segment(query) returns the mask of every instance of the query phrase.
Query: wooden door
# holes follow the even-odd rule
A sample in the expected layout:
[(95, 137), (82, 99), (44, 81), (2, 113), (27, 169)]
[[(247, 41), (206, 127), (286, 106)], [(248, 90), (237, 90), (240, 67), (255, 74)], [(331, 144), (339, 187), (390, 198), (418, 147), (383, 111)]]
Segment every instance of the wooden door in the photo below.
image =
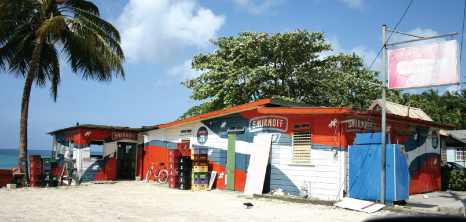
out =
[(235, 147), (236, 137), (236, 133), (229, 133), (228, 136), (228, 142), (227, 161), (227, 167), (226, 184), (226, 188), (224, 189), (230, 190), (234, 190), (235, 170), (235, 162), (236, 156)]

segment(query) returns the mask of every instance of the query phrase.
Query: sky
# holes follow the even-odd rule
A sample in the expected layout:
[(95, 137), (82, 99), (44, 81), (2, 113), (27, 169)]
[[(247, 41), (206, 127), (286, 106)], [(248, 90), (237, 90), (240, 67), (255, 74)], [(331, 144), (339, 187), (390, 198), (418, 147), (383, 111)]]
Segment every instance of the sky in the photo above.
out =
[[(455, 39), (461, 44), (463, 28), (465, 0), (414, 0), (409, 10), (405, 13), (412, 0), (392, 0), (388, 1), (372, 0), (113, 0), (92, 0), (98, 6), (102, 18), (111, 23), (120, 31), (121, 43), (126, 59), (124, 65), (126, 79), (115, 78), (109, 83), (102, 83), (95, 81), (82, 79), (72, 72), (64, 57), (60, 62), (61, 79), (56, 103), (50, 95), (50, 84), (43, 88), (34, 86), (31, 92), (28, 125), (28, 149), (52, 150), (52, 137), (48, 132), (73, 126), (77, 123), (86, 124), (133, 127), (150, 126), (172, 122), (190, 108), (203, 102), (190, 100), (191, 91), (179, 83), (187, 79), (201, 76), (201, 72), (191, 69), (191, 59), (198, 53), (206, 54), (215, 52), (216, 48), (209, 40), (224, 36), (235, 36), (244, 31), (275, 33), (291, 32), (301, 28), (312, 32), (324, 32), (326, 42), (331, 43), (333, 51), (323, 53), (322, 56), (340, 53), (355, 53), (364, 58), (364, 62), (371, 70), (382, 71), (382, 55), (377, 56), (382, 48), (382, 28), (384, 24), (390, 29), (422, 36), (430, 36), (458, 32), (456, 36), (424, 41), (415, 44), (424, 44)], [(24, 79), (17, 78), (5, 72), (0, 72), (0, 149), (18, 149), (19, 143), (20, 109)], [(432, 88), (442, 93), (446, 90), (454, 91), (463, 89), (464, 85)], [(395, 42), (405, 40), (404, 36), (393, 34), (388, 42)], [(420, 93), (430, 88), (403, 91), (411, 93)], [(465, 82), (465, 72), (463, 67), (460, 74), (461, 82)], [(388, 48), (395, 49), (414, 45), (413, 44)]]

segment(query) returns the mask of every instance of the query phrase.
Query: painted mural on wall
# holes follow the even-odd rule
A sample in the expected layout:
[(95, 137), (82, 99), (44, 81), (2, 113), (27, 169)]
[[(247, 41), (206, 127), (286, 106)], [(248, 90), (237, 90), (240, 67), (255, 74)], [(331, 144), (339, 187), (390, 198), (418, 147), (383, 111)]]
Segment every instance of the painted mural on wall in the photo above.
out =
[[(63, 167), (64, 159), (76, 159), (76, 173), (79, 179), (79, 182), (114, 180), (118, 178), (117, 171), (123, 171), (123, 167), (119, 166), (125, 164), (118, 160), (117, 159), (117, 141), (126, 141), (136, 144), (138, 136), (137, 133), (125, 132), (117, 132), (110, 130), (88, 129), (75, 129), (54, 134), (57, 144), (53, 151), (53, 159), (59, 163), (61, 170)], [(91, 152), (91, 148), (93, 141), (97, 141), (101, 144), (102, 150), (98, 156)]]

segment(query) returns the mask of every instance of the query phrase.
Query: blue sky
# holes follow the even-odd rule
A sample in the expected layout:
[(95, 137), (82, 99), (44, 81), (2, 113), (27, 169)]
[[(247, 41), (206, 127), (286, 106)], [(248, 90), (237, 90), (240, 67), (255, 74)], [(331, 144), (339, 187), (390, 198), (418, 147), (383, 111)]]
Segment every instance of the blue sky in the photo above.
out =
[[(382, 46), (382, 25), (386, 24), (389, 29), (394, 29), (411, 0), (261, 0), (93, 0), (101, 12), (101, 16), (118, 28), (122, 37), (122, 45), (126, 59), (124, 66), (127, 79), (115, 78), (108, 84), (83, 79), (72, 73), (64, 58), (61, 62), (62, 81), (59, 87), (56, 103), (50, 96), (49, 86), (43, 88), (33, 87), (30, 101), (28, 129), (28, 149), (42, 149), (47, 150), (52, 148), (52, 137), (45, 133), (75, 125), (78, 120), (80, 124), (89, 124), (136, 127), (155, 125), (174, 121), (188, 109), (201, 103), (189, 99), (191, 91), (178, 83), (201, 74), (189, 68), (192, 56), (198, 53), (211, 53), (216, 49), (208, 40), (222, 36), (236, 36), (238, 32), (246, 31), (276, 33), (281, 32), (289, 32), (299, 29), (318, 32), (323, 31), (327, 42), (331, 43), (334, 50), (323, 54), (324, 56), (341, 52), (348, 53), (354, 52), (363, 57), (367, 66), (371, 65)], [(415, 0), (396, 30), (424, 36), (429, 36), (455, 32), (460, 33), (452, 38), (461, 43), (465, 0)], [(20, 105), (24, 80), (0, 72), (0, 149), (17, 149), (19, 142)], [(381, 71), (382, 63), (381, 54), (372, 66), (374, 70)], [(438, 88), (441, 93), (446, 90), (458, 90), (465, 86), (461, 85)], [(394, 34), (390, 41), (402, 40), (405, 38)], [(466, 75), (462, 69), (460, 81), (464, 82)], [(424, 90), (408, 91), (409, 93), (422, 92)], [(436, 41), (443, 41), (452, 39), (448, 37)]]

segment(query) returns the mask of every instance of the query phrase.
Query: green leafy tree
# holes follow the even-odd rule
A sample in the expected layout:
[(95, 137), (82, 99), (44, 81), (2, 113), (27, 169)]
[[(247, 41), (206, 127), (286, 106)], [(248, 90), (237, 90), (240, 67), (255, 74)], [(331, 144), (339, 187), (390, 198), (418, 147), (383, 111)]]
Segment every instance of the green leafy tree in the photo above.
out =
[(27, 130), (28, 108), (32, 84), (43, 87), (50, 83), (51, 96), (56, 100), (58, 86), (60, 82), (59, 58), (61, 54), (65, 56), (70, 64), (73, 72), (77, 73), (85, 79), (91, 79), (104, 82), (111, 81), (112, 75), (124, 77), (124, 71), (122, 65), (124, 55), (119, 43), (120, 39), (119, 32), (109, 23), (99, 17), (99, 10), (92, 2), (81, 0), (1, 0), (0, 5), (0, 69), (18, 78), (25, 78), (25, 82), (21, 106), (20, 134), (18, 163), (21, 168), (27, 169)]
[(367, 107), (380, 95), (380, 89), (371, 83), (381, 83), (375, 77), (379, 73), (367, 69), (363, 64), (363, 60), (355, 54), (346, 55), (341, 53), (323, 58), (321, 53), (332, 50), (331, 45), (325, 42), (323, 33), (317, 32), (310, 33), (305, 30), (297, 30), (293, 32), (272, 34), (262, 32), (258, 33), (246, 31), (241, 33), (236, 37), (220, 37), (216, 40), (210, 40), (218, 49), (212, 54), (201, 54), (195, 55), (192, 61), (192, 68), (203, 72), (202, 76), (180, 83), (192, 90), (191, 100), (208, 100), (200, 105), (190, 108), (180, 119), (267, 98), (277, 98), (319, 106), (344, 107), (342, 106)]
[(438, 90), (430, 89), (419, 94), (412, 94), (406, 93), (402, 94), (398, 91), (390, 92), (388, 98), (390, 101), (405, 105), (411, 105), (409, 106), (420, 108), (430, 116), (434, 121), (457, 126), (457, 129), (466, 129), (466, 89), (455, 92), (446, 91), (440, 96)]

